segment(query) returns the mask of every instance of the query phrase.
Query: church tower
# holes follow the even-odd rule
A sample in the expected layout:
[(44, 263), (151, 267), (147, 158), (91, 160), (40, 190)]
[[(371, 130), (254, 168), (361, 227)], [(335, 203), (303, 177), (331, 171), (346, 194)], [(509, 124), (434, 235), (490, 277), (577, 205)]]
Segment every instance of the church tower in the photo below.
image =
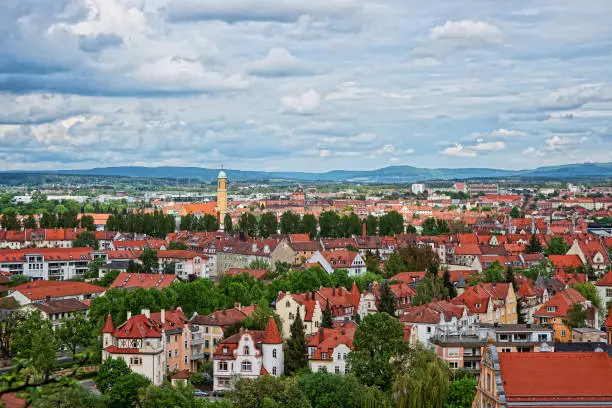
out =
[(217, 188), (217, 207), (219, 222), (219, 230), (222, 231), (224, 230), (224, 219), (227, 212), (227, 176), (225, 172), (221, 170), (218, 175), (217, 180), (218, 181)]

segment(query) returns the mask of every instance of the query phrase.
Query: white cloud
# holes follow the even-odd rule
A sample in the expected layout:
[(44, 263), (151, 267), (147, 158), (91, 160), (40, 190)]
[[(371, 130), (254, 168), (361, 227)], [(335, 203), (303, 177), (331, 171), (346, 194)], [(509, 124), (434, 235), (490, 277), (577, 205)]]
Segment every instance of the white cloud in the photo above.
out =
[(503, 43), (503, 33), (501, 29), (493, 25), (486, 22), (470, 20), (459, 20), (455, 21), (448, 21), (442, 25), (435, 26), (430, 30), (429, 37), (431, 40), (438, 41), (457, 42), (462, 43), (482, 43), (499, 44)]
[(281, 98), (282, 110), (285, 112), (301, 114), (312, 114), (321, 105), (321, 95), (312, 89), (298, 96), (286, 96)]
[(456, 143), (454, 146), (445, 148), (444, 150), (440, 151), (441, 154), (449, 156), (466, 157), (474, 157), (477, 155), (475, 151), (466, 150), (462, 144)]
[(533, 147), (528, 147), (528, 148), (523, 150), (522, 153), (524, 155), (531, 155), (539, 157), (545, 156), (545, 154), (544, 152)]
[(421, 58), (417, 58), (413, 59), (410, 63), (410, 67), (419, 69), (426, 68), (433, 68), (437, 67), (441, 65), (441, 61), (439, 59), (432, 57), (423, 57)]
[(486, 142), (478, 143), (472, 146), (467, 147), (471, 150), (478, 151), (497, 151), (504, 150), (506, 147), (505, 142), (501, 141), (497, 141), (495, 142)]
[(510, 130), (501, 128), (492, 132), (491, 131), (491, 136), (496, 137), (504, 138), (508, 138), (525, 136), (528, 134), (527, 133), (520, 131), (514, 130)]
[(304, 62), (301, 61), (285, 48), (276, 47), (270, 49), (265, 57), (252, 63), (248, 67), (248, 72), (254, 75), (265, 76), (284, 76), (297, 75), (309, 72)]

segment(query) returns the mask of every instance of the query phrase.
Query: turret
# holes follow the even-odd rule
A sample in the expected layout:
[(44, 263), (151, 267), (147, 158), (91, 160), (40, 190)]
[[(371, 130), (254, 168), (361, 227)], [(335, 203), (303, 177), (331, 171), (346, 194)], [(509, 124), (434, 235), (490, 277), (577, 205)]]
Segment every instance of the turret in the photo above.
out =
[(103, 330), (103, 347), (106, 347), (112, 345), (112, 334), (115, 330), (111, 315), (110, 312), (107, 316)]
[(265, 330), (262, 345), (263, 366), (269, 374), (277, 377), (283, 374), (284, 366), (284, 362), (283, 343), (276, 323), (273, 317), (271, 315)]

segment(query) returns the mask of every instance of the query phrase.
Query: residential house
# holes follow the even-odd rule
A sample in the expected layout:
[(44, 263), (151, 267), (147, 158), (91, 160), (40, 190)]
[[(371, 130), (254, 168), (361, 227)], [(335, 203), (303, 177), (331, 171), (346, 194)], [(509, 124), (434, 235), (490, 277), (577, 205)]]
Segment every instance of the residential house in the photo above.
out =
[(255, 309), (255, 305), (243, 307), (237, 304), (236, 308), (219, 310), (206, 315), (195, 314), (190, 320), (192, 335), (192, 359), (198, 364), (203, 360), (207, 360), (212, 356), (221, 340), (224, 338), (225, 330), (232, 325), (243, 321), (253, 313)]
[(612, 264), (607, 250), (599, 240), (588, 238), (584, 240), (575, 239), (568, 251), (566, 255), (577, 255), (584, 265), (590, 264), (595, 272), (600, 275), (604, 273), (608, 268)]
[[(210, 270), (208, 264), (208, 256), (187, 250), (160, 250), (156, 252), (161, 270), (167, 265), (174, 265), (175, 275), (183, 279), (187, 279), (190, 276), (202, 278), (208, 278), (210, 275)], [(141, 252), (135, 251), (135, 255), (139, 256)]]
[(74, 298), (63, 299), (29, 303), (22, 308), (22, 309), (27, 312), (39, 311), (43, 317), (51, 322), (54, 328), (56, 328), (62, 325), (64, 320), (78, 314), (86, 316), (89, 309), (89, 305), (87, 301), (81, 301)]
[(270, 316), (267, 328), (263, 331), (243, 330), (223, 340), (219, 345), (213, 356), (214, 363), (213, 370), (214, 380), (213, 387), (215, 391), (231, 389), (230, 379), (234, 377), (255, 379), (262, 375), (270, 375), (278, 377), (284, 373), (284, 362), (283, 343), (274, 319)]
[(426, 347), (431, 348), (430, 339), (435, 336), (436, 332), (444, 328), (444, 332), (450, 334), (463, 332), (476, 323), (475, 317), (465, 306), (459, 305), (446, 301), (433, 301), (429, 303), (417, 306), (412, 306), (403, 310), (399, 317), (400, 321), (406, 325), (411, 327), (411, 332), (416, 334), (420, 343)]
[(35, 280), (39, 279), (48, 280), (68, 280), (77, 277), (83, 277), (88, 269), (89, 263), (92, 259), (93, 248), (30, 248), (32, 249), (8, 250), (0, 250), (0, 268), (8, 271), (14, 274), (22, 274)]
[[(416, 294), (416, 290), (411, 286), (403, 282), (399, 282), (401, 283), (390, 284), (389, 287), (394, 297), (395, 301), (396, 314), (400, 314), (402, 309), (406, 309), (412, 304), (412, 300)], [(377, 305), (380, 300), (380, 285), (378, 282), (374, 282), (371, 287), (371, 291), (374, 295)]]
[(479, 322), (486, 323), (516, 324), (518, 320), (517, 311), (516, 295), (511, 284), (507, 283), (479, 283), (478, 285), (472, 286), (465, 289), (464, 293), (458, 296), (453, 302), (465, 305), (470, 311), (476, 315)]
[(601, 407), (612, 407), (612, 362), (608, 353), (598, 352), (532, 353), (500, 353), (495, 346), (491, 345), (484, 349), (479, 379), (473, 404), (473, 408), (552, 407), (576, 407), (580, 406)]
[(581, 304), (587, 312), (587, 327), (597, 327), (597, 308), (595, 307), (574, 288), (569, 288), (555, 293), (539, 310), (534, 313), (534, 320), (536, 324), (547, 324), (553, 327), (555, 335), (555, 340), (561, 342), (567, 342), (571, 340), (571, 329), (567, 326), (566, 321), (569, 311), (574, 304)]
[(356, 276), (366, 272), (366, 268), (365, 261), (358, 252), (341, 249), (333, 251), (318, 251), (311, 257), (307, 260), (307, 265), (319, 265), (327, 272), (331, 274), (336, 270), (344, 269), (348, 271), (350, 276)]
[(180, 308), (175, 310), (162, 310), (157, 313), (152, 313), (147, 309), (143, 309), (141, 314), (132, 316), (128, 313), (128, 320), (115, 329), (111, 316), (108, 316), (103, 331), (103, 347), (102, 358), (123, 358), (131, 370), (148, 378), (156, 385), (161, 385), (165, 375), (184, 370), (189, 370), (191, 366), (190, 355), (190, 340), (191, 336), (188, 321)]
[(161, 290), (168, 287), (173, 283), (179, 281), (175, 275), (146, 273), (141, 273), (121, 272), (110, 286), (110, 289), (116, 288), (120, 288), (128, 290), (134, 290), (138, 288), (149, 289), (155, 288), (156, 289)]
[(544, 288), (538, 286), (527, 280), (524, 280), (520, 285), (516, 292), (517, 302), (517, 309), (519, 304), (518, 299), (522, 301), (520, 309), (516, 312), (524, 317), (526, 323), (533, 323), (534, 319), (533, 315), (549, 298), (548, 291)]
[(353, 349), (353, 339), (356, 328), (355, 322), (342, 322), (337, 324), (332, 328), (320, 328), (308, 341), (308, 349), (309, 367), (312, 372), (325, 372), (339, 374), (344, 374), (349, 373), (348, 356)]
[(489, 344), (495, 346), (498, 352), (529, 352), (552, 351), (554, 347), (553, 330), (546, 326), (540, 326), (529, 324), (512, 324), (508, 325), (492, 324), (477, 324), (455, 333), (447, 333), (444, 328), (438, 329), (430, 341), (439, 357), (448, 363), (451, 368), (479, 371), (482, 357), (481, 351)]
[(597, 289), (598, 293), (603, 305), (611, 304), (612, 300), (612, 270), (599, 279), (595, 285)]
[(67, 299), (75, 299), (81, 301), (91, 299), (95, 297), (103, 295), (106, 289), (102, 287), (83, 282), (67, 281), (53, 281), (39, 280), (26, 283), (10, 288), (8, 296), (14, 298), (21, 306), (35, 302), (39, 302)]

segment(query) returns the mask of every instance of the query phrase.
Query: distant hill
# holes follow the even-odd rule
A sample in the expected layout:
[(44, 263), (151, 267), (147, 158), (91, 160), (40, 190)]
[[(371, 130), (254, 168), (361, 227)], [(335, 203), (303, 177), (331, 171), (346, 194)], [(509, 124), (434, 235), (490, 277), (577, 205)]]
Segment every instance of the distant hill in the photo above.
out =
[[(348, 170), (335, 170), (321, 173), (305, 172), (271, 172), (257, 171), (225, 170), (231, 180), (244, 181), (291, 180), (299, 181), (385, 183), (443, 180), (484, 179), (491, 178), (563, 180), (574, 179), (612, 179), (612, 163), (585, 163), (556, 166), (539, 167), (531, 170), (505, 170), (486, 168), (443, 168), (435, 169), (419, 168), (411, 166), (391, 166), (379, 169), (358, 171)], [(147, 178), (192, 178), (207, 181), (212, 181), (217, 178), (218, 169), (191, 167), (152, 167), (122, 166), (75, 170), (61, 170), (43, 173), (48, 174), (58, 174), (92, 176), (113, 176)]]

